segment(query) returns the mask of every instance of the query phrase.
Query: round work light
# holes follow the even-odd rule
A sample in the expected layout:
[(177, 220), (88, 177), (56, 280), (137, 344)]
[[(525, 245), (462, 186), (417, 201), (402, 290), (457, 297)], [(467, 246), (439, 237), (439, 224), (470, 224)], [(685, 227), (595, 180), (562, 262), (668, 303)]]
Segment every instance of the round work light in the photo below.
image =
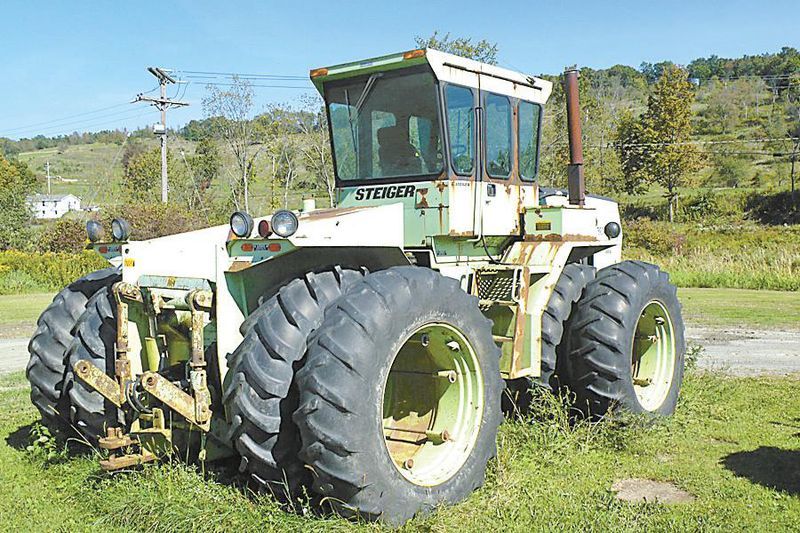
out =
[(620, 235), (621, 231), (620, 225), (616, 222), (611, 221), (605, 225), (604, 232), (609, 239), (614, 239)]
[(89, 241), (93, 243), (96, 242), (102, 238), (104, 232), (102, 226), (98, 221), (94, 220), (89, 220), (86, 224), (86, 231)]
[(112, 232), (112, 236), (115, 241), (125, 241), (129, 238), (131, 229), (129, 223), (125, 219), (121, 218), (116, 218), (112, 220), (111, 226)]
[(230, 223), (231, 230), (237, 237), (244, 238), (248, 237), (252, 232), (254, 228), (254, 222), (250, 214), (244, 211), (238, 211), (231, 214)]
[(274, 213), (271, 219), (270, 224), (272, 231), (277, 235), (284, 238), (288, 238), (296, 232), (299, 224), (297, 216), (293, 212), (286, 210), (279, 210)]

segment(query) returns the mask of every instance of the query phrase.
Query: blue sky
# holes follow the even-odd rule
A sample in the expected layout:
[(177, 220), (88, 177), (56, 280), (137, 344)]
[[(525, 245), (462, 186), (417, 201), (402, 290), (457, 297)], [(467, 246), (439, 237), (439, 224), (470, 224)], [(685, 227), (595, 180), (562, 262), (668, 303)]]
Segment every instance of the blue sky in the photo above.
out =
[[(631, 65), (668, 59), (681, 63), (712, 54), (728, 57), (777, 51), (782, 46), (800, 47), (800, 35), (794, 22), (800, 19), (800, 2), (776, 0), (757, 3), (741, 1), (625, 1), (523, 2), (477, 1), (444, 2), (407, 0), (398, 2), (302, 0), (291, 2), (177, 1), (151, 2), (44, 2), (4, 0), (2, 46), (5, 83), (0, 84), (0, 136), (18, 137), (147, 125), (157, 121), (157, 113), (142, 104), (123, 106), (137, 93), (151, 89), (156, 83), (144, 68), (153, 65), (182, 70), (232, 72), (305, 76), (310, 68), (413, 48), (413, 37), (437, 31), (497, 41), (501, 65), (528, 73), (555, 73), (572, 64), (601, 68), (620, 63)], [(184, 99), (192, 103), (191, 107), (168, 112), (169, 125), (174, 126), (202, 116), (200, 102), (206, 90), (197, 81), (185, 87)], [(258, 104), (294, 101), (304, 89), (257, 88)], [(302, 80), (280, 83), (295, 86), (311, 85)]]

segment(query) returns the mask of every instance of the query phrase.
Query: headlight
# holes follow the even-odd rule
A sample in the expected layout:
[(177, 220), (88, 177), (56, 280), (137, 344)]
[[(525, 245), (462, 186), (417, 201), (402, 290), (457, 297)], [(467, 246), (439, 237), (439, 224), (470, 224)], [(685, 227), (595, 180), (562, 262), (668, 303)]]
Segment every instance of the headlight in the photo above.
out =
[(103, 234), (103, 230), (102, 226), (97, 220), (91, 220), (86, 223), (86, 230), (87, 236), (90, 242), (94, 243), (101, 239)]
[(620, 226), (617, 222), (613, 222), (613, 221), (606, 224), (604, 228), (604, 232), (609, 239), (613, 239), (619, 236), (621, 232)]
[(238, 211), (233, 213), (230, 219), (230, 224), (231, 230), (237, 237), (244, 238), (248, 237), (253, 232), (254, 222), (251, 216), (246, 211)]
[(112, 232), (112, 236), (115, 241), (125, 241), (129, 239), (130, 233), (130, 225), (125, 219), (119, 218), (113, 219), (111, 224)]
[(297, 217), (293, 212), (286, 210), (279, 210), (273, 214), (270, 223), (271, 228), (274, 233), (279, 236), (285, 238), (289, 237), (297, 231), (299, 222)]

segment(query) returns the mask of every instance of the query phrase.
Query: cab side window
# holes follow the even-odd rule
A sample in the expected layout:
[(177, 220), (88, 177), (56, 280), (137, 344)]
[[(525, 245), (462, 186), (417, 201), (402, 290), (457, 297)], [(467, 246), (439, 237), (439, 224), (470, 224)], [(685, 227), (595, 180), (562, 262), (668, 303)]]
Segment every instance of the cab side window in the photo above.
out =
[(529, 102), (520, 102), (518, 115), (519, 119), (519, 165), (520, 175), (523, 180), (532, 181), (536, 179), (537, 169), (540, 115), (541, 111), (540, 106)]
[(497, 178), (506, 178), (510, 175), (511, 165), (512, 137), (512, 109), (508, 97), (488, 93), (486, 97), (486, 171), (489, 176)]
[(469, 175), (473, 172), (474, 162), (474, 103), (472, 91), (468, 88), (451, 85), (446, 85), (445, 96), (447, 111), (447, 127), (449, 138), (451, 163), (456, 173), (462, 175)]

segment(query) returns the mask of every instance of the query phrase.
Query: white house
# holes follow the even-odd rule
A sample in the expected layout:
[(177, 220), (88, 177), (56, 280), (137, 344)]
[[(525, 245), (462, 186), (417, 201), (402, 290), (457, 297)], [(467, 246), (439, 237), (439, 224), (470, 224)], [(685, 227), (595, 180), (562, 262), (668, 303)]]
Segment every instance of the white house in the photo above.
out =
[(80, 208), (81, 199), (72, 194), (52, 195), (40, 194), (28, 196), (27, 201), (36, 219), (52, 219), (59, 218), (70, 211), (82, 209)]

